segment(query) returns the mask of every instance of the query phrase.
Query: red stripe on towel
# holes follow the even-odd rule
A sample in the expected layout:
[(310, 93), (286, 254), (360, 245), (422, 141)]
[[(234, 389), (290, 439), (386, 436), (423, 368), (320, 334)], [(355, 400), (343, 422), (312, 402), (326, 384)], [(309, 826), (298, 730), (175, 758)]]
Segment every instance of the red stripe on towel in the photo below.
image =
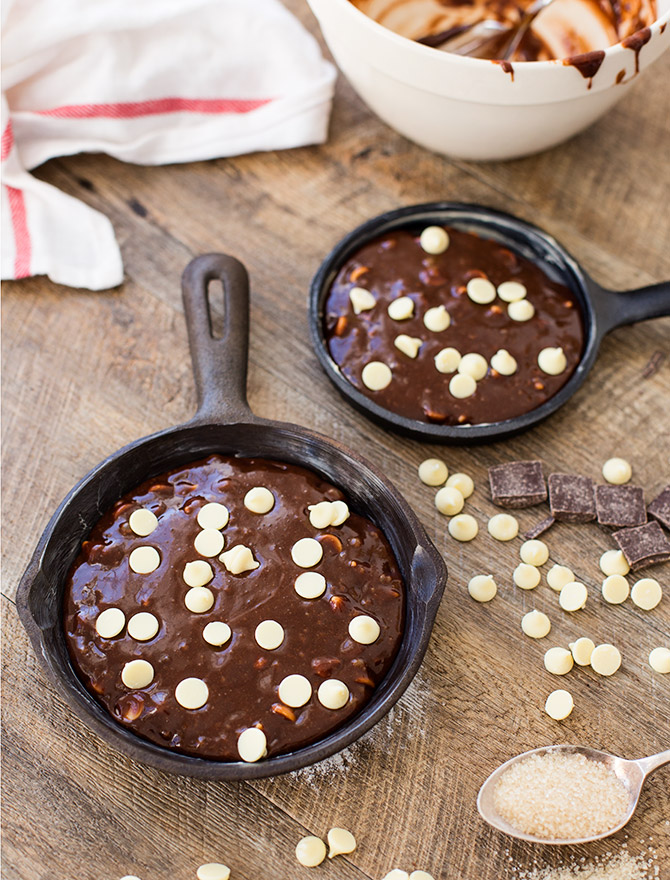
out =
[(10, 119), (2, 135), (1, 142), (1, 160), (3, 163), (11, 151), (14, 144), (12, 122)]
[(268, 104), (275, 99), (197, 99), (173, 97), (135, 102), (127, 102), (96, 104), (68, 105), (44, 110), (36, 111), (37, 115), (50, 117), (75, 119), (94, 118), (105, 118), (124, 119), (170, 113), (182, 112), (212, 114), (245, 114)]
[(15, 246), (14, 275), (16, 279), (28, 277), (30, 275), (31, 249), (31, 241), (27, 223), (27, 218), (24, 195), (22, 191), (10, 186), (6, 186), (8, 194)]

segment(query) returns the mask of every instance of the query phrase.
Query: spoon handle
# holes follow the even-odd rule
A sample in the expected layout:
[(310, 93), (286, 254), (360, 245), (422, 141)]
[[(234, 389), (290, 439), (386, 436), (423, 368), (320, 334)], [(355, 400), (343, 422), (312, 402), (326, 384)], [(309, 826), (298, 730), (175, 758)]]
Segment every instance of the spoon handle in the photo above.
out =
[(665, 750), (655, 755), (640, 759), (636, 762), (646, 777), (660, 767), (670, 763), (670, 750)]

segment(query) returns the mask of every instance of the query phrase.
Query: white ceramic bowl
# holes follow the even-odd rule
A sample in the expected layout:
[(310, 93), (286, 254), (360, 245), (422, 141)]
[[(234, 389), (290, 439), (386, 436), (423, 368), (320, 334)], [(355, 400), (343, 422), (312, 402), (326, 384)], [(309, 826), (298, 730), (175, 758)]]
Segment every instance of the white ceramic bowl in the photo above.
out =
[(620, 43), (608, 48), (599, 70), (590, 81), (577, 68), (558, 61), (513, 63), (513, 73), (508, 73), (496, 62), (444, 53), (399, 36), (366, 16), (347, 0), (308, 0), (336, 62), (370, 108), (396, 130), (425, 147), (445, 154), (471, 160), (495, 160), (516, 158), (546, 149), (570, 137), (590, 125), (621, 99), (638, 76), (670, 46), (670, 0), (659, 0), (660, 18), (651, 26), (651, 37), (638, 53)]

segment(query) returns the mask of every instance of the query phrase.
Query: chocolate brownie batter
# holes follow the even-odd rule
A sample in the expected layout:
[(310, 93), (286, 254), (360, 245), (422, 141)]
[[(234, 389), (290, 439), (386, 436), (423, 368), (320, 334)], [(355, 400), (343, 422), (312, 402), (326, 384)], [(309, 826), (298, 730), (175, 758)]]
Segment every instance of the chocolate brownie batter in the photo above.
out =
[[(310, 522), (308, 506), (343, 499), (341, 491), (306, 469), (270, 460), (212, 457), (150, 479), (125, 496), (99, 522), (85, 542), (67, 580), (64, 602), (64, 630), (73, 665), (87, 688), (119, 723), (160, 746), (207, 758), (230, 761), (240, 760), (236, 744), (242, 731), (256, 725), (266, 734), (268, 756), (289, 752), (321, 738), (344, 723), (364, 706), (389, 668), (400, 643), (404, 617), (404, 589), (397, 563), (383, 534), (371, 522), (351, 511), (344, 523), (316, 529)], [(193, 541), (201, 530), (196, 517), (205, 504), (217, 501), (229, 510), (229, 521), (221, 530), (227, 551), (241, 544), (250, 548), (259, 567), (232, 575), (218, 555), (206, 558), (196, 551)], [(184, 580), (185, 565), (196, 560), (209, 562), (215, 576), (206, 586), (214, 594), (214, 605), (204, 613), (192, 613), (184, 603), (189, 587)], [(310, 699), (298, 709), (285, 705), (278, 695), (278, 686), (288, 675), (303, 675), (313, 687)], [(209, 697), (201, 709), (185, 709), (174, 696), (178, 684), (192, 677), (205, 682)], [(341, 709), (326, 708), (318, 699), (318, 686), (331, 677), (345, 683), (350, 695)], [(148, 686), (131, 689), (123, 683), (121, 670), (132, 660), (148, 660), (155, 672)], [(304, 569), (293, 561), (291, 549), (303, 537), (319, 540), (324, 554), (318, 564)], [(156, 636), (141, 642), (128, 634), (128, 622), (138, 611), (152, 613), (160, 624)], [(347, 630), (352, 618), (366, 614), (379, 624), (379, 637), (369, 645), (354, 641)], [(160, 565), (149, 574), (135, 573), (128, 564), (131, 550), (149, 545), (159, 551)], [(319, 598), (301, 599), (293, 584), (306, 571), (321, 573), (326, 578), (326, 590)], [(255, 638), (256, 625), (267, 620), (277, 621), (284, 630), (284, 641), (272, 651), (261, 648)], [(95, 628), (100, 613), (111, 608), (122, 610), (126, 623), (117, 635), (104, 639)], [(266, 487), (275, 498), (271, 511), (256, 514), (244, 504), (245, 495), (253, 487)], [(144, 538), (135, 534), (128, 521), (132, 513), (143, 508), (157, 516), (157, 527)], [(226, 622), (233, 633), (220, 648), (207, 643), (203, 637), (204, 626), (213, 621)]]
[[(401, 229), (367, 243), (344, 264), (328, 292), (324, 309), (324, 326), (328, 349), (346, 379), (370, 399), (391, 412), (419, 421), (453, 425), (493, 423), (509, 419), (537, 408), (565, 385), (580, 361), (584, 344), (584, 333), (579, 305), (569, 288), (550, 279), (537, 265), (495, 242), (446, 226), (450, 241), (446, 251), (435, 256), (425, 252), (419, 243), (420, 229)], [(485, 358), (489, 368), (471, 396), (460, 399), (450, 393), (449, 386), (455, 372), (441, 373), (436, 367), (434, 357), (446, 347), (453, 347), (462, 355), (476, 352)], [(509, 303), (497, 297), (486, 305), (471, 301), (465, 287), (472, 278), (486, 278), (496, 286), (508, 281), (521, 282), (527, 289), (526, 299), (535, 308), (533, 317), (525, 321), (513, 321), (508, 314)], [(374, 360), (389, 366), (393, 378), (383, 390), (369, 390), (361, 378), (364, 366)], [(538, 355), (544, 348), (562, 348), (568, 363), (559, 375), (549, 375), (538, 367)], [(452, 321), (447, 329), (435, 333), (425, 326), (423, 318), (428, 309), (444, 305)], [(415, 303), (412, 318), (393, 321), (387, 311), (389, 303), (404, 295)], [(513, 375), (502, 375), (491, 368), (490, 359), (503, 348), (518, 362)], [(349, 294), (355, 286), (369, 291), (376, 301), (374, 307), (355, 314)], [(396, 348), (394, 341), (400, 333), (422, 340), (416, 359)]]

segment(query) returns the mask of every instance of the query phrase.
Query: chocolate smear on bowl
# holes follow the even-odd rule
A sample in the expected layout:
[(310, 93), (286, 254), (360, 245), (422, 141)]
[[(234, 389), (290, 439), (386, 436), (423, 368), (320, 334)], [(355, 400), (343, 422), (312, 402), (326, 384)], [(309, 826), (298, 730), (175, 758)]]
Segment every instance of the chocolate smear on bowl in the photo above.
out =
[(564, 59), (563, 64), (567, 66), (571, 66), (576, 68), (584, 78), (589, 80), (588, 85), (588, 89), (592, 89), (593, 79), (600, 68), (605, 57), (605, 52), (602, 50), (598, 50), (576, 55)]
[(639, 58), (641, 50), (649, 41), (651, 37), (651, 28), (646, 27), (625, 38), (621, 42), (622, 46), (632, 50), (635, 54), (635, 74), (639, 73)]

